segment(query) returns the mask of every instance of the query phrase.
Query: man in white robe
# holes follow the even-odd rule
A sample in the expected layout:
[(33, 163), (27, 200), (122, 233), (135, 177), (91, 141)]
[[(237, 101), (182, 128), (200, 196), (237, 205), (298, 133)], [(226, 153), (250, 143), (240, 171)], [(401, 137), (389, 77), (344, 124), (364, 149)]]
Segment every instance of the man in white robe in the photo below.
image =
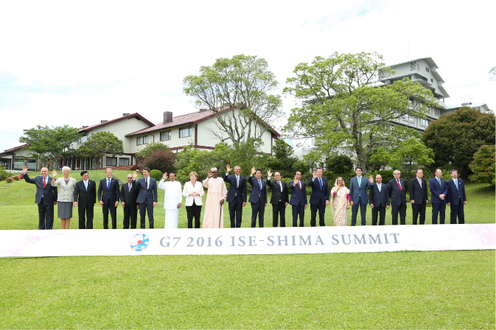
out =
[(159, 188), (165, 190), (164, 204), (165, 214), (165, 223), (164, 228), (178, 228), (178, 215), (182, 200), (181, 186), (180, 182), (175, 180), (176, 176), (172, 171), (169, 175), (170, 179), (169, 183), (164, 181), (168, 178), (167, 173), (164, 173), (162, 179), (159, 183)]
[(218, 168), (212, 168), (208, 173), (208, 178), (203, 181), (203, 186), (208, 189), (206, 201), (205, 206), (205, 210), (203, 224), (203, 228), (223, 228), (224, 223), (223, 214), (223, 206), (224, 202), (227, 197), (227, 190), (226, 185), (223, 179), (218, 177)]

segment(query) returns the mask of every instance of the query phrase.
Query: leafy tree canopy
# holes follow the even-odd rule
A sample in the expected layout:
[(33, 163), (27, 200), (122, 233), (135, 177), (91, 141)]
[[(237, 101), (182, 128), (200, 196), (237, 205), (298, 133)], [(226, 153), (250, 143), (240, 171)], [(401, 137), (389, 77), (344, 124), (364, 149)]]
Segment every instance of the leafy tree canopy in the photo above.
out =
[(432, 122), (422, 135), (422, 139), (425, 145), (433, 150), (435, 155), (435, 163), (437, 167), (448, 168), (454, 168), (459, 170), (461, 178), (466, 179), (470, 173), (469, 165), (473, 160), (474, 153), (483, 145), (495, 145), (495, 117), (493, 113), (482, 113), (478, 110), (474, 110), (468, 107), (464, 107), (450, 114), (441, 116), (438, 120)]
[(24, 135), (18, 140), (22, 143), (30, 144), (22, 149), (24, 149), (33, 151), (39, 155), (38, 159), (45, 160), (51, 158), (56, 159), (60, 157), (69, 157), (75, 154), (76, 151), (73, 147), (73, 143), (80, 138), (79, 129), (71, 127), (67, 125), (56, 127), (41, 126), (39, 124), (36, 128), (28, 129), (24, 129)]
[(474, 161), (469, 165), (474, 174), (470, 176), (470, 180), (474, 182), (483, 182), (491, 184), (493, 187), (495, 184), (495, 175), (496, 167), (495, 169), (496, 146), (485, 145), (480, 147), (478, 151), (474, 155)]
[(369, 158), (374, 150), (379, 147), (388, 148), (411, 136), (420, 136), (415, 130), (394, 124), (393, 122), (405, 116), (416, 116), (425, 117), (435, 101), (430, 90), (424, 88), (421, 84), (412, 82), (407, 78), (384, 86), (379, 82), (393, 72), (383, 62), (383, 57), (377, 53), (362, 53), (355, 54), (334, 54), (328, 58), (316, 57), (312, 63), (301, 63), (296, 66), (293, 77), (286, 79), (289, 86), (284, 89), (285, 93), (293, 95), (302, 102), (300, 107), (292, 109), (289, 120), (283, 131), (297, 138), (312, 138), (315, 142), (322, 159), (336, 152), (335, 148), (343, 148), (351, 151), (356, 157), (357, 164), (367, 171)]
[(123, 142), (110, 132), (106, 131), (101, 131), (90, 135), (86, 141), (78, 148), (77, 153), (77, 158), (88, 158), (92, 159), (96, 161), (102, 157), (107, 153), (113, 156), (118, 155), (122, 155), (123, 151)]
[(150, 156), (153, 152), (158, 151), (163, 151), (170, 152), (170, 151), (169, 147), (165, 144), (157, 142), (149, 144), (148, 145), (137, 153), (136, 152), (136, 157), (139, 161), (143, 161), (146, 158)]
[[(273, 73), (269, 71), (267, 62), (254, 56), (237, 55), (232, 58), (220, 58), (211, 66), (201, 66), (199, 75), (193, 75), (185, 77), (183, 90), (185, 94), (192, 97), (199, 106), (205, 106), (216, 113), (217, 121), (217, 129), (210, 132), (221, 141), (229, 140), (235, 143), (245, 142), (251, 139), (260, 139), (274, 119), (282, 115), (280, 108), (282, 103), (280, 95), (269, 94), (276, 89), (278, 84)], [(226, 107), (240, 111), (220, 111)]]

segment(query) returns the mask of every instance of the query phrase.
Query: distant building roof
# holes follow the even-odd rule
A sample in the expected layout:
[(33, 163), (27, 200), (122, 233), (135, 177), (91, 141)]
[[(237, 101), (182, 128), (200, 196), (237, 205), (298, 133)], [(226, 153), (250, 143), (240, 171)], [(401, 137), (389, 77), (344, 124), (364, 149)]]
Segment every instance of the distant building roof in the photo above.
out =
[[(139, 135), (165, 129), (172, 128), (185, 125), (195, 125), (211, 118), (215, 117), (216, 113), (212, 110), (203, 110), (199, 111), (174, 117), (173, 118), (172, 122), (166, 123), (160, 123), (147, 128), (142, 129), (135, 132), (130, 133), (124, 136), (129, 137)], [(260, 119), (259, 119), (275, 136), (279, 137), (281, 135), (273, 129), (266, 123)], [(226, 108), (220, 112), (230, 111), (230, 108)]]
[(0, 156), (10, 154), (16, 151), (20, 150), (24, 147), (30, 145), (28, 144), (22, 144), (22, 145), (12, 148), (4, 150), (4, 152), (2, 152), (1, 151)]
[(151, 126), (155, 125), (154, 124), (139, 114), (137, 113), (133, 113), (131, 114), (125, 114), (121, 117), (106, 121), (102, 121), (101, 123), (90, 126), (84, 127), (79, 130), (79, 132), (89, 132), (95, 129), (102, 127), (124, 120), (135, 118), (142, 121)]

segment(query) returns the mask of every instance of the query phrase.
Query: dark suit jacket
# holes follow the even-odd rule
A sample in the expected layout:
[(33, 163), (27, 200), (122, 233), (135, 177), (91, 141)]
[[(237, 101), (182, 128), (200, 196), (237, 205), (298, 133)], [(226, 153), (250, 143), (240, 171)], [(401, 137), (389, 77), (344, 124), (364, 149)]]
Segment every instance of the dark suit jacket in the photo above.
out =
[(316, 205), (320, 204), (325, 207), (325, 202), (330, 199), (329, 198), (330, 194), (328, 183), (326, 179), (322, 177), (322, 190), (320, 190), (320, 186), (318, 178), (318, 176), (315, 181), (311, 178), (308, 184), (309, 187), (312, 187), (312, 190), (310, 198), (310, 203), (314, 205)]
[(35, 184), (37, 188), (35, 198), (35, 203), (40, 205), (43, 196), (44, 196), (43, 200), (45, 205), (50, 205), (57, 201), (57, 188), (51, 185), (52, 179), (51, 177), (47, 176), (46, 181), (47, 179), (45, 189), (43, 186), (43, 176), (37, 176), (33, 179), (30, 179), (28, 173), (24, 173), (23, 176), (26, 182), (33, 184)]
[(460, 203), (459, 198), (460, 196), (463, 202), (467, 201), (466, 200), (465, 188), (463, 180), (459, 179), (457, 179), (458, 183), (458, 190), (453, 180), (454, 179), (452, 179), (447, 182), (447, 202), (453, 204), (453, 205), (457, 205)]
[(261, 179), (262, 189), (260, 189), (259, 185), (258, 180), (250, 175), (248, 179), (248, 181), (252, 187), (252, 191), (250, 195), (249, 202), (252, 203), (256, 203), (260, 201), (263, 204), (267, 203), (267, 197), (266, 190), (267, 186), (265, 181)]
[(92, 180), (88, 180), (88, 187), (86, 191), (83, 180), (81, 180), (76, 183), (74, 190), (74, 201), (78, 203), (78, 207), (85, 208), (89, 207), (93, 207), (96, 201), (96, 183)]
[(385, 207), (390, 205), (389, 202), (389, 193), (387, 184), (381, 183), (381, 187), (381, 191), (379, 192), (378, 186), (379, 184), (375, 183), (370, 186), (369, 191), (369, 202), (375, 206), (373, 207)]
[(410, 200), (414, 200), (416, 205), (417, 204), (425, 204), (428, 199), (427, 183), (425, 179), (421, 179), (422, 181), (422, 189), (420, 186), (417, 178), (415, 178), (410, 181), (409, 189), (410, 193)]
[[(441, 187), (439, 184), (436, 177), (433, 178), (429, 180), (429, 185), (431, 192), (431, 203), (446, 203), (447, 201), (446, 194), (447, 196), (448, 187), (447, 189), (447, 184), (445, 180), (441, 178), (440, 180), (441, 182)], [(438, 196), (442, 194), (443, 194), (445, 195), (445, 199), (441, 200)]]
[(106, 205), (110, 205), (114, 206), (115, 202), (119, 201), (119, 184), (117, 179), (111, 178), (110, 189), (107, 188), (107, 178), (105, 178), (100, 180), (100, 182), (98, 190), (98, 200), (103, 202)]
[(134, 207), (136, 206), (136, 202), (140, 188), (137, 182), (133, 180), (132, 184), (131, 191), (129, 191), (129, 183), (124, 183), (121, 188), (120, 194), (120, 198), (121, 202), (125, 202), (125, 206), (127, 207), (129, 206)]
[(299, 185), (294, 186), (294, 180), (291, 180), (289, 185), (289, 189), (293, 189), (292, 190), (290, 201), (290, 205), (294, 205), (295, 206), (299, 205), (302, 206), (307, 205), (307, 201), (306, 186), (304, 182), (300, 180), (301, 186), (301, 191), (298, 186)]
[(369, 191), (371, 190), (370, 185), (371, 185), (368, 179), (361, 176), (360, 186), (358, 185), (358, 181), (356, 176), (350, 180), (350, 201), (357, 203), (359, 199), (359, 194), (361, 194), (361, 203), (364, 204), (368, 204), (367, 187), (369, 187)]
[(138, 196), (136, 200), (136, 203), (145, 203), (150, 205), (154, 202), (158, 202), (157, 193), (157, 184), (155, 179), (150, 177), (149, 178), (150, 181), (148, 190), (147, 187), (146, 182), (144, 177), (138, 179), (137, 183), (139, 187), (139, 191)]
[(400, 183), (402, 188), (401, 192), (396, 180), (395, 179), (391, 179), (388, 183), (388, 191), (390, 199), (390, 204), (393, 205), (401, 205), (402, 203), (406, 204), (406, 182), (405, 180), (400, 178)]
[(230, 203), (234, 201), (235, 197), (240, 198), (242, 198), (242, 201), (245, 202), (247, 201), (247, 195), (246, 178), (240, 175), (239, 182), (239, 187), (237, 187), (236, 176), (235, 174), (231, 175), (229, 175), (226, 173), (224, 177), (224, 181), (230, 183), (230, 184), (226, 200)]
[(271, 186), (272, 191), (271, 204), (278, 204), (280, 200), (283, 204), (288, 203), (289, 198), (288, 197), (288, 188), (286, 183), (282, 181), (280, 181), (280, 182), (282, 186), (282, 191), (281, 193), (281, 188), (280, 186), (275, 179), (273, 180), (268, 180), (267, 178), (267, 185)]

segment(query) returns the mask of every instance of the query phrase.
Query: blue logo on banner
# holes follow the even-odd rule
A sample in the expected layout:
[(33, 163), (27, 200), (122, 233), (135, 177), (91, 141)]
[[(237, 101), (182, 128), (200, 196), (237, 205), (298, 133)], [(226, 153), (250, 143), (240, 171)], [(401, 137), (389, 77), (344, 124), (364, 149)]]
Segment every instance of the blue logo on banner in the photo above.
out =
[(149, 239), (145, 234), (141, 233), (137, 234), (132, 236), (133, 239), (131, 243), (130, 244), (131, 249), (138, 252), (145, 250), (148, 247), (149, 243)]

